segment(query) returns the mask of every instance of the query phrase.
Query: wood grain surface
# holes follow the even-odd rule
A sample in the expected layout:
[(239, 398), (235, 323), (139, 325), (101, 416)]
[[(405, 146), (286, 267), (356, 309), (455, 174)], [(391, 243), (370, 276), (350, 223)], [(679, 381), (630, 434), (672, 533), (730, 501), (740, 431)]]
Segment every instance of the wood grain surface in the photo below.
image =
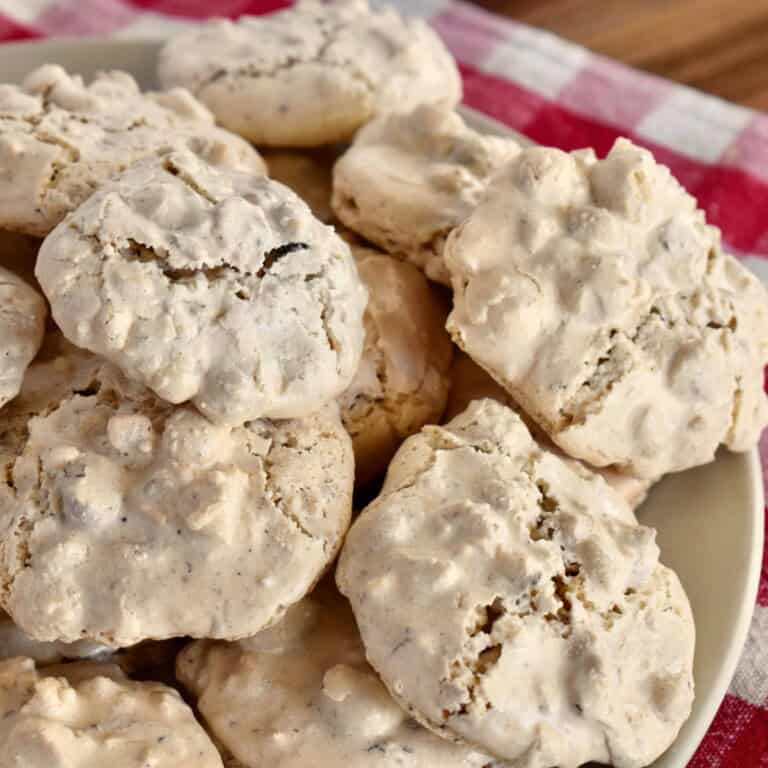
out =
[(768, 110), (768, 0), (478, 0), (476, 4), (532, 25), (548, 29), (563, 37), (624, 62), (748, 106)]

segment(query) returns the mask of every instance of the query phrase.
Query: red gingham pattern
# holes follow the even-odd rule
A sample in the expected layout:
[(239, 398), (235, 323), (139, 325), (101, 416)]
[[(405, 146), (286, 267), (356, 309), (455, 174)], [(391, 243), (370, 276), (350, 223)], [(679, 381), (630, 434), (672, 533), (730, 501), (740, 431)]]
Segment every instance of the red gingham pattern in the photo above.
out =
[[(405, 14), (425, 16), (441, 34), (460, 62), (464, 79), (466, 103), (540, 142), (568, 149), (592, 145), (599, 153), (605, 153), (618, 135), (626, 135), (651, 149), (698, 199), (711, 221), (722, 228), (724, 241), (768, 282), (768, 117), (623, 66), (550, 35), (453, 0), (395, 0)], [(212, 14), (235, 17), (245, 13), (265, 13), (291, 5), (287, 0), (0, 0), (0, 42), (48, 36), (106, 35), (159, 37)], [(746, 648), (730, 690), (689, 768), (768, 768), (768, 556), (766, 552), (757, 605)], [(768, 470), (768, 436), (761, 441), (762, 466)]]

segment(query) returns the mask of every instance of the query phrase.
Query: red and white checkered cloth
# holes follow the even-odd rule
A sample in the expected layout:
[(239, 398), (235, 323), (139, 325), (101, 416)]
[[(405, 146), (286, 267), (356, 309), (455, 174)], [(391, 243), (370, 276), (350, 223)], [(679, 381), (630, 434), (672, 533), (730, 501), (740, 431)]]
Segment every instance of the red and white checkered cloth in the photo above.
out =
[[(605, 153), (617, 136), (624, 135), (651, 149), (659, 160), (667, 164), (707, 212), (709, 221), (721, 227), (726, 245), (768, 281), (768, 116), (629, 68), (545, 33), (491, 14), (457, 0), (395, 0), (405, 14), (425, 16), (441, 34), (461, 64), (467, 104), (529, 136), (534, 141), (568, 150), (589, 145)], [(28, 39), (49, 36), (115, 35), (123, 37), (162, 37), (211, 14), (234, 17), (247, 13), (264, 13), (291, 5), (287, 0), (0, 0), (0, 41)], [(764, 556), (759, 595), (747, 645), (729, 692), (689, 768), (768, 768), (768, 556)], [(764, 473), (768, 477), (768, 436), (761, 444)]]

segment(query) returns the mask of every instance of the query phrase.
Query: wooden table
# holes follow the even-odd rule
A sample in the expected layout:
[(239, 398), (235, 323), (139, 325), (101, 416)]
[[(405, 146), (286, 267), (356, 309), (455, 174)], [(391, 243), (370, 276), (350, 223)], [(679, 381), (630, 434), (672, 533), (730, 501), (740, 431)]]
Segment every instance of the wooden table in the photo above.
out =
[(768, 0), (477, 0), (478, 5), (529, 24), (545, 28), (596, 51), (638, 67), (748, 106), (768, 110)]

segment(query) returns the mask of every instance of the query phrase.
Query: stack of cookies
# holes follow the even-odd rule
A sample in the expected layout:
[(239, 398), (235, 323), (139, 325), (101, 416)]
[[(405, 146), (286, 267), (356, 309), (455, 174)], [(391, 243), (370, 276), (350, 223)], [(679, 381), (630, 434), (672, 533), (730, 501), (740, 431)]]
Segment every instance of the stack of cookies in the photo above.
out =
[(676, 575), (661, 563), (653, 529), (639, 524), (633, 510), (660, 476), (712, 461), (718, 448), (750, 450), (768, 419), (762, 372), (768, 357), (768, 296), (759, 282), (725, 251), (694, 200), (648, 152), (620, 139), (605, 159), (590, 150), (568, 153), (477, 133), (455, 112), (462, 90), (456, 64), (428, 26), (360, 1), (307, 1), (272, 16), (210, 21), (167, 42), (158, 59), (159, 92), (143, 92), (125, 72), (105, 72), (88, 83), (52, 64), (31, 72), (22, 85), (0, 85), (0, 271), (7, 303), (0, 319), (1, 377), (0, 603), (0, 768), (316, 768), (573, 768), (592, 761), (624, 768), (647, 766), (671, 744), (692, 709), (694, 628), (689, 602)]

